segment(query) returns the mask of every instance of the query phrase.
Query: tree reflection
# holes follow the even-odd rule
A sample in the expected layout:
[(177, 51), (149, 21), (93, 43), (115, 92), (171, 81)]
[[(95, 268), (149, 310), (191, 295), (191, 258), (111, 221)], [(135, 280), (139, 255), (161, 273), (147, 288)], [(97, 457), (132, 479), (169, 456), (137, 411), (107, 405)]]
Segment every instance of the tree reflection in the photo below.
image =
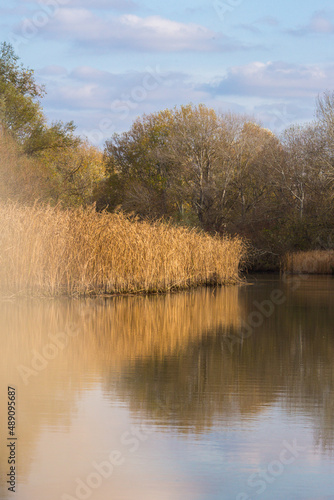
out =
[[(314, 427), (315, 444), (328, 451), (334, 450), (334, 404), (332, 396), (334, 388), (334, 340), (332, 328), (334, 317), (333, 281), (325, 278), (309, 278), (296, 287), (281, 281), (262, 280), (259, 286), (232, 287), (214, 290), (204, 289), (164, 296), (140, 297), (124, 297), (90, 300), (17, 301), (0, 303), (0, 338), (2, 347), (0, 369), (2, 407), (6, 406), (4, 396), (7, 383), (18, 387), (20, 406), (20, 452), (22, 457), (21, 476), (27, 476), (29, 469), (29, 462), (40, 431), (45, 426), (70, 428), (71, 422), (80, 409), (80, 397), (93, 387), (102, 387), (106, 397), (112, 401), (115, 397), (128, 405), (133, 415), (147, 419), (161, 428), (172, 428), (180, 434), (201, 433), (215, 425), (232, 426), (239, 425), (246, 426), (260, 416), (267, 408), (277, 404), (291, 415), (300, 415), (312, 420)], [(239, 335), (240, 327), (254, 310), (254, 301), (265, 301), (275, 287), (281, 289), (286, 299), (260, 327), (253, 329), (251, 335), (228, 350), (226, 341)], [(19, 365), (31, 367), (33, 353), (41, 353), (57, 334), (64, 332), (71, 326), (77, 332), (58, 353), (24, 383), (17, 369)], [(0, 412), (1, 435), (6, 435), (6, 412)], [(0, 464), (2, 470), (6, 470), (6, 449), (1, 445)]]

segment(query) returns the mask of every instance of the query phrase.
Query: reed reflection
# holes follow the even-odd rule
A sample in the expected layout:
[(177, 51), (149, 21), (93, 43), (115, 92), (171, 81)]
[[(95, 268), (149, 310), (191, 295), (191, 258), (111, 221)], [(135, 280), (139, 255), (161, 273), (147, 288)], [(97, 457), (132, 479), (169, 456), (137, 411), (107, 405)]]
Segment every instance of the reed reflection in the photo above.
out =
[(277, 281), (258, 286), (239, 288), (239, 307), (243, 325), (254, 310), (254, 300), (258, 303), (268, 299), (272, 289), (280, 289), (286, 298), (284, 304), (276, 307), (270, 317), (265, 318), (261, 326), (253, 329), (252, 334), (241, 342), (236, 342), (231, 352), (225, 338), (239, 338), (239, 329), (235, 324), (227, 328), (216, 327), (208, 331), (176, 356), (166, 356), (163, 361), (153, 356), (147, 359), (138, 359), (124, 371), (117, 390), (129, 401), (134, 412), (142, 410), (161, 425), (173, 425), (183, 432), (203, 431), (219, 420), (223, 425), (234, 425), (239, 421), (246, 425), (268, 406), (277, 403), (292, 415), (299, 414), (311, 418), (315, 429), (315, 441), (325, 449), (333, 450), (334, 441), (334, 370), (332, 361), (334, 354), (334, 339), (332, 326), (334, 322), (333, 280), (311, 278), (296, 289), (292, 285)]
[[(93, 388), (102, 388), (105, 397), (112, 405), (116, 398), (130, 408), (132, 417), (139, 416), (166, 430), (172, 428), (179, 433), (201, 433), (213, 425), (246, 426), (272, 404), (278, 404), (292, 414), (301, 414), (311, 419), (315, 430), (315, 440), (326, 450), (333, 451), (334, 413), (333, 393), (334, 385), (334, 341), (332, 328), (334, 317), (333, 281), (312, 279), (293, 291), (291, 285), (276, 281), (253, 286), (225, 288), (215, 290), (201, 289), (189, 292), (162, 296), (83, 300), (21, 300), (0, 303), (0, 337), (2, 348), (0, 356), (1, 408), (6, 406), (5, 396), (7, 384), (15, 385), (18, 392), (21, 476), (27, 478), (41, 431), (46, 428), (71, 430), (71, 423), (80, 413), (80, 402), (84, 394)], [(226, 348), (225, 338), (238, 334), (241, 324), (254, 309), (254, 303), (267, 299), (273, 288), (280, 288), (286, 296), (286, 302), (277, 308), (250, 337), (235, 345), (232, 352)], [(6, 469), (6, 450), (1, 444), (0, 457), (1, 471)], [(6, 413), (0, 412), (1, 436), (6, 435)]]
[[(217, 327), (226, 329), (239, 324), (240, 312), (238, 298), (238, 287), (217, 290), (215, 294), (210, 289), (200, 289), (189, 292), (164, 296), (140, 297), (118, 297), (114, 299), (78, 300), (73, 299), (41, 300), (21, 300), (0, 302), (0, 339), (2, 347), (0, 358), (1, 405), (3, 409), (7, 404), (5, 397), (7, 384), (17, 387), (20, 443), (21, 477), (27, 476), (41, 429), (46, 427), (55, 429), (70, 429), (71, 423), (80, 410), (79, 403), (84, 393), (92, 388), (112, 385), (112, 398), (123, 398), (123, 394), (116, 395), (124, 371), (139, 359), (158, 359), (162, 362), (171, 355), (178, 356), (192, 343), (197, 344), (205, 333)], [(1, 445), (0, 456), (0, 469), (5, 470), (7, 457), (5, 447)], [(6, 413), (0, 412), (1, 435), (6, 436)]]

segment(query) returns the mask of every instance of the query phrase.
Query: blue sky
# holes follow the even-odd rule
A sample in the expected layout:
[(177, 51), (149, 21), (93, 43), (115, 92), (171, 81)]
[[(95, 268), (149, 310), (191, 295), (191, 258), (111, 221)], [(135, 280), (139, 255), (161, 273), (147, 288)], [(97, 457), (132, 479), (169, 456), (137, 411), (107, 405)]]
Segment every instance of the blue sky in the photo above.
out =
[(14, 0), (9, 4), (3, 1), (0, 10), (0, 40), (11, 42), (24, 65), (34, 69), (37, 81), (46, 85), (47, 94), (43, 101), (44, 111), (50, 120), (74, 121), (80, 134), (87, 136), (92, 143), (100, 145), (114, 133), (128, 130), (137, 116), (187, 103), (202, 103), (219, 111), (231, 111), (248, 114), (277, 134), (292, 123), (301, 123), (314, 119), (316, 97), (327, 90), (334, 91), (334, 62), (333, 55), (334, 25), (334, 9), (329, 2), (319, 1), (283, 0), (276, 2), (261, 0), (171, 0), (167, 3), (149, 0)]

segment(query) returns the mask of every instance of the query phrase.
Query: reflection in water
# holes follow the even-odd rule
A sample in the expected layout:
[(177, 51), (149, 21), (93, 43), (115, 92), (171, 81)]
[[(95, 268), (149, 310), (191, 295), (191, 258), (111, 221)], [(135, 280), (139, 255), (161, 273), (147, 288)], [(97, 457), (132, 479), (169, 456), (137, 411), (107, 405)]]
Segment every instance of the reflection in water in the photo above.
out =
[[(6, 408), (6, 388), (8, 384), (17, 386), (18, 407), (19, 500), (61, 499), (64, 492), (75, 496), (75, 478), (85, 478), (92, 471), (92, 462), (101, 462), (115, 447), (123, 452), (125, 463), (113, 472), (112, 481), (105, 481), (94, 493), (94, 499), (116, 498), (124, 500), (158, 498), (223, 499), (221, 490), (216, 498), (208, 485), (217, 471), (213, 465), (201, 480), (190, 466), (194, 458), (185, 458), (187, 446), (193, 446), (193, 457), (210, 444), (210, 454), (196, 458), (204, 469), (217, 452), (213, 448), (218, 436), (224, 436), (225, 453), (232, 445), (228, 444), (231, 436), (238, 436), (239, 461), (230, 480), (234, 486), (225, 498), (237, 498), (240, 472), (265, 460), (261, 442), (250, 445), (245, 437), (240, 437), (239, 431), (256, 434), (255, 426), (272, 425), (262, 437), (270, 443), (273, 428), (279, 428), (282, 415), (296, 426), (296, 432), (302, 435), (306, 428), (313, 429), (312, 457), (318, 445), (317, 460), (330, 455), (333, 449), (334, 413), (333, 392), (334, 376), (333, 299), (334, 281), (327, 278), (309, 278), (294, 286), (274, 278), (257, 281), (251, 286), (199, 290), (164, 296), (134, 297), (88, 300), (19, 300), (0, 303), (0, 336), (2, 348), (0, 370), (1, 408)], [(226, 340), (237, 336), (257, 304), (267, 299), (276, 287), (282, 290), (287, 300), (275, 309), (251, 335), (229, 349)], [(132, 426), (144, 422), (154, 427), (154, 439), (138, 439), (138, 451), (131, 453)], [(7, 451), (2, 438), (0, 452), (1, 473), (7, 470)], [(1, 436), (6, 436), (6, 412), (0, 411)], [(176, 456), (189, 464), (189, 469), (182, 470), (171, 461)], [(6, 485), (1, 482), (0, 498), (6, 498)], [(197, 444), (180, 445), (193, 436)], [(122, 442), (125, 433), (129, 433), (127, 444)], [(133, 490), (128, 483), (129, 475), (132, 479)]]
[[(163, 363), (154, 357), (139, 359), (124, 373), (119, 386), (125, 391), (134, 411), (140, 407), (166, 425), (170, 425), (171, 414), (175, 424), (184, 430), (204, 429), (217, 419), (226, 423), (253, 418), (267, 406), (278, 402), (290, 413), (300, 412), (312, 418), (317, 430), (316, 434), (318, 443), (329, 449), (333, 449), (334, 427), (334, 338), (333, 334), (334, 314), (334, 298), (327, 288), (314, 289), (314, 280), (303, 284), (310, 293), (303, 293), (302, 287), (292, 293), (290, 284), (282, 287), (287, 300), (285, 304), (277, 307), (274, 313), (264, 321), (262, 327), (253, 328), (251, 336), (240, 342), (233, 343), (232, 353), (228, 348), (231, 342), (225, 342), (226, 329), (214, 328), (192, 343), (180, 355), (167, 357)], [(254, 307), (254, 300), (258, 303), (268, 300), (270, 285), (254, 288), (246, 287), (239, 290), (239, 303), (244, 325), (251, 312), (259, 310)], [(228, 338), (238, 337), (239, 331), (236, 326), (230, 326)], [(331, 284), (334, 290), (334, 281), (326, 281)]]

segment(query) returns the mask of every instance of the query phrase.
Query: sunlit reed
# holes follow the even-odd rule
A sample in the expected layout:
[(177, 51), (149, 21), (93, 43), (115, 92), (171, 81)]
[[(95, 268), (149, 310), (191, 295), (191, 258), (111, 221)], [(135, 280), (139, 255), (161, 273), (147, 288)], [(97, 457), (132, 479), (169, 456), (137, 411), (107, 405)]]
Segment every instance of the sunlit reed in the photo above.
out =
[(2, 229), (0, 237), (0, 286), (3, 294), (64, 295), (82, 295), (151, 292), (157, 292), (208, 284), (218, 285), (239, 282), (239, 265), (245, 253), (245, 245), (240, 238), (222, 238), (182, 227), (175, 227), (168, 223), (140, 221), (134, 217), (128, 217), (121, 213), (97, 213), (93, 207), (87, 208), (65, 209), (37, 204), (32, 207), (3, 202), (0, 206), (0, 213)]

